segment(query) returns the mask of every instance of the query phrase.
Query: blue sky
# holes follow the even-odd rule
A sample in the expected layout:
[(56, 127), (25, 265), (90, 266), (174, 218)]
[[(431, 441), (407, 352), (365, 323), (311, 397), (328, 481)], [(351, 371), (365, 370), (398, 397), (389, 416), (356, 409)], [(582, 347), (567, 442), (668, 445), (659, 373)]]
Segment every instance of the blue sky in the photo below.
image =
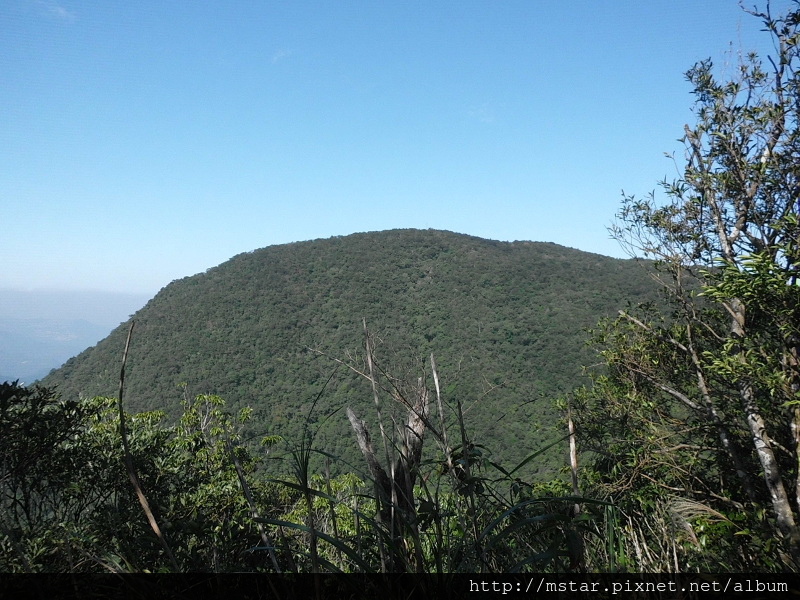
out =
[[(690, 89), (682, 74), (696, 61), (710, 56), (722, 67), (736, 60), (725, 52), (769, 48), (758, 21), (742, 12), (735, 0), (561, 1), (550, 0), (368, 1), (134, 1), (4, 0), (0, 7), (0, 208), (4, 229), (0, 252), (0, 288), (26, 290), (96, 290), (153, 294), (174, 279), (203, 271), (239, 253), (274, 244), (402, 227), (445, 229), (493, 239), (549, 241), (610, 256), (625, 256), (606, 231), (619, 205), (621, 190), (643, 196), (676, 171), (664, 153), (675, 152), (681, 165), (683, 124), (692, 121)], [(774, 13), (789, 3), (772, 2)]]

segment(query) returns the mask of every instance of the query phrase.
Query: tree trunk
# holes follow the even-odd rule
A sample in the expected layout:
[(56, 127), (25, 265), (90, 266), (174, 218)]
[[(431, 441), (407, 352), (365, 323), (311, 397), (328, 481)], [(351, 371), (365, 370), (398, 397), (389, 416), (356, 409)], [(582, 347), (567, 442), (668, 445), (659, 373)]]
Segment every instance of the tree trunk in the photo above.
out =
[[(382, 522), (389, 524), (390, 535), (393, 543), (389, 553), (389, 570), (395, 572), (406, 572), (410, 556), (403, 552), (413, 546), (416, 552), (418, 569), (422, 567), (421, 552), (417, 524), (416, 506), (413, 492), (421, 460), (424, 434), (426, 427), (428, 408), (428, 392), (420, 380), (414, 404), (408, 406), (408, 416), (406, 425), (401, 433), (402, 445), (397, 459), (392, 461), (390, 475), (381, 465), (377, 458), (365, 423), (357, 417), (351, 408), (347, 408), (346, 413), (353, 429), (360, 449), (366, 461), (372, 477), (376, 484), (379, 506), (379, 517)], [(413, 544), (406, 543), (405, 534), (410, 534), (414, 540)]]
[[(791, 504), (781, 474), (781, 470), (768, 437), (766, 424), (758, 408), (753, 387), (748, 381), (739, 382), (739, 393), (748, 426), (757, 456), (760, 462), (780, 533), (789, 540), (793, 557), (800, 557), (800, 533), (797, 528)], [(733, 318), (730, 331), (734, 337), (741, 339), (745, 334), (745, 305), (739, 298), (733, 298), (730, 302), (729, 309)], [(744, 354), (740, 360), (745, 361)]]

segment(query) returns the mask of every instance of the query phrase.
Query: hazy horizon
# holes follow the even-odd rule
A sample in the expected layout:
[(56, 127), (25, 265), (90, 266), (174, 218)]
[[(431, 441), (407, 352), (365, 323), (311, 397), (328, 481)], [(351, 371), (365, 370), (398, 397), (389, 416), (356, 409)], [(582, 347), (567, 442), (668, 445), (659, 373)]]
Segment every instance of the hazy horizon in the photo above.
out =
[(0, 289), (0, 381), (20, 380), (29, 384), (47, 374), (51, 369), (59, 367), (68, 359), (105, 338), (109, 333), (146, 304), (150, 296), (143, 294), (132, 294), (91, 291), (25, 291)]

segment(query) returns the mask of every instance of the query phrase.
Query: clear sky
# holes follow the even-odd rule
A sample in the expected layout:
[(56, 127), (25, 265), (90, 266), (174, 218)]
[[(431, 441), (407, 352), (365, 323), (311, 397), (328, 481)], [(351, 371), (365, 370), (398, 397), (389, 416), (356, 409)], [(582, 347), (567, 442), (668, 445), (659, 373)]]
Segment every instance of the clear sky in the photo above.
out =
[[(682, 74), (697, 60), (712, 56), (720, 66), (735, 60), (725, 52), (769, 48), (759, 22), (741, 10), (735, 0), (474, 0), (222, 1), (2, 0), (0, 12), (0, 288), (116, 291), (154, 294), (172, 280), (203, 271), (239, 253), (274, 244), (404, 227), (445, 229), (492, 239), (549, 241), (610, 256), (624, 256), (607, 232), (624, 190), (642, 196), (676, 171), (664, 152), (684, 153), (678, 141), (685, 123), (692, 121), (690, 89)], [(790, 4), (785, 0), (771, 3), (776, 13)]]

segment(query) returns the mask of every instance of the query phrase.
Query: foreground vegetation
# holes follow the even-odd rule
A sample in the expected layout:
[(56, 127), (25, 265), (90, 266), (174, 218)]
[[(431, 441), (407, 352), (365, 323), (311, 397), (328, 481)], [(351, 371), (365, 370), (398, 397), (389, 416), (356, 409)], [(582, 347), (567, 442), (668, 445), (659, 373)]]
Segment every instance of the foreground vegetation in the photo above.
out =
[[(267, 479), (257, 473), (253, 456), (242, 447), (238, 431), (248, 415), (226, 416), (221, 398), (203, 395), (188, 403), (178, 425), (164, 426), (161, 413), (126, 415), (127, 438), (137, 483), (126, 474), (117, 401), (101, 398), (77, 402), (63, 401), (45, 388), (30, 389), (7, 383), (0, 386), (0, 448), (10, 460), (3, 464), (2, 499), (4, 508), (0, 542), (0, 570), (31, 572), (74, 571), (126, 571), (415, 572), (504, 571), (531, 568), (573, 568), (582, 562), (582, 539), (594, 526), (592, 512), (575, 519), (571, 513), (574, 500), (563, 498), (564, 485), (532, 486), (514, 477), (514, 472), (482, 460), (481, 449), (458, 432), (450, 432), (457, 445), (448, 448), (444, 429), (430, 430), (445, 455), (437, 462), (422, 463), (409, 438), (388, 449), (391, 463), (377, 469), (387, 480), (309, 473), (310, 438), (303, 440), (287, 456), (293, 472), (282, 480)], [(136, 490), (142, 491), (155, 522), (149, 524)], [(403, 436), (400, 429), (381, 438), (380, 445)], [(278, 442), (275, 437), (262, 440), (266, 448)], [(607, 505), (597, 502), (595, 514), (602, 514)]]
[[(384, 360), (364, 321), (361, 350), (344, 358), (326, 358), (332, 370), (300, 415), (302, 427), (283, 439), (262, 428), (259, 453), (243, 436), (251, 411), (231, 416), (218, 396), (184, 394), (180, 419), (172, 425), (158, 411), (126, 415), (122, 405), (125, 359), (117, 398), (71, 399), (43, 387), (0, 386), (0, 571), (113, 571), (417, 572), (434, 573), (520, 571), (796, 571), (800, 565), (800, 218), (800, 131), (800, 9), (778, 17), (754, 11), (772, 37), (777, 54), (765, 63), (748, 55), (730, 79), (719, 81), (710, 61), (699, 63), (687, 74), (696, 91), (698, 124), (684, 133), (688, 160), (680, 179), (664, 183), (665, 200), (626, 198), (613, 233), (634, 252), (655, 260), (655, 278), (664, 292), (664, 302), (634, 305), (601, 322), (592, 335), (604, 363), (588, 384), (562, 396), (551, 445), (570, 457), (567, 466), (548, 480), (525, 475), (547, 449), (546, 444), (517, 461), (504, 462), (491, 453), (491, 436), (474, 435), (459, 390), (442, 388), (434, 354), (399, 366)], [(329, 452), (318, 436), (331, 412), (318, 410), (339, 370), (352, 373), (358, 383), (341, 406), (351, 429), (345, 441), (357, 450), (353, 459)], [(280, 459), (279, 476), (258, 466)], [(351, 402), (355, 392), (372, 402)]]

